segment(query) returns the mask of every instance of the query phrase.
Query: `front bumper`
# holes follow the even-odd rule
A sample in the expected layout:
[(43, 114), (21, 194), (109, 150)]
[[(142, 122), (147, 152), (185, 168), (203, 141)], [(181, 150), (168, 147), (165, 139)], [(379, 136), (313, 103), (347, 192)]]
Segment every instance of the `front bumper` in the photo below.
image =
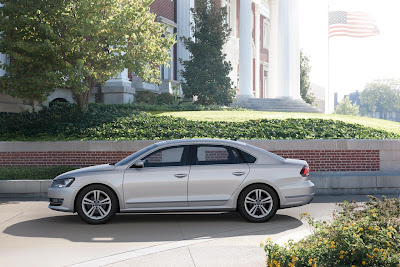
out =
[(66, 187), (62, 188), (49, 188), (48, 191), (48, 195), (49, 199), (63, 199), (62, 203), (60, 206), (59, 204), (53, 205), (55, 204), (50, 203), (48, 207), (53, 210), (69, 212), (74, 212), (74, 201), (77, 189), (78, 188), (72, 187)]

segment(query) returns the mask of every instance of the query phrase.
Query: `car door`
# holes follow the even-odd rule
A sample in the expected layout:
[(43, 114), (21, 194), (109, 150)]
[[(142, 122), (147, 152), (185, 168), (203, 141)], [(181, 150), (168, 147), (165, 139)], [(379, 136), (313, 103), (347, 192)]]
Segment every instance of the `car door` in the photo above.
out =
[(126, 170), (124, 176), (123, 188), (125, 204), (126, 209), (146, 208), (181, 207), (188, 206), (187, 199), (187, 184), (190, 167), (187, 163), (187, 156), (189, 152), (189, 146), (174, 146), (172, 147), (162, 148), (147, 155), (142, 158), (144, 165), (142, 168), (135, 168), (134, 165)]
[(194, 145), (193, 157), (195, 161), (191, 168), (188, 185), (188, 200), (189, 206), (212, 206), (223, 205), (232, 195), (249, 173), (249, 166), (245, 162), (237, 149), (229, 146), (213, 145)]

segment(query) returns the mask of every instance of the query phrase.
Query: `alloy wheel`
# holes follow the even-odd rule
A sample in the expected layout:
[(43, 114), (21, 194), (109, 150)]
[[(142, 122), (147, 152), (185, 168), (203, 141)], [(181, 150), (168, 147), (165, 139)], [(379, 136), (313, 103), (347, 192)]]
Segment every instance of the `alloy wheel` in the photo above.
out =
[(112, 202), (110, 197), (108, 194), (101, 190), (92, 190), (87, 193), (83, 198), (81, 204), (82, 210), (85, 215), (89, 218), (93, 220), (100, 220), (106, 217), (110, 212), (112, 208)]
[(244, 207), (246, 211), (251, 217), (256, 218), (262, 218), (266, 217), (270, 213), (273, 208), (273, 199), (272, 197), (266, 190), (257, 188), (251, 191), (247, 194), (244, 200)]

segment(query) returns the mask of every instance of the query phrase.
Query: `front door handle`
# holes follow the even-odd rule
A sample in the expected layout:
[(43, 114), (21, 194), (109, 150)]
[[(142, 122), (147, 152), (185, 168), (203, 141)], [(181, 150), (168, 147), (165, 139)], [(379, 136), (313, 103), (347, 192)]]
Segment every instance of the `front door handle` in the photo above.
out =
[(187, 176), (187, 174), (175, 174), (174, 176), (178, 178), (183, 178)]
[(240, 176), (245, 174), (245, 172), (233, 172), (232, 174), (236, 176)]

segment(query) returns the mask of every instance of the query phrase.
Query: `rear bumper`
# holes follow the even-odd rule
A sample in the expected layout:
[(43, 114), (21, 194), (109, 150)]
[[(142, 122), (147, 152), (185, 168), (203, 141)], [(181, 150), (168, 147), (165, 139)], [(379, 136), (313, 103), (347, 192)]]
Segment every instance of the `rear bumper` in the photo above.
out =
[(305, 205), (310, 203), (313, 200), (314, 196), (314, 184), (309, 180), (308, 180), (283, 188), (281, 188), (282, 196), (283, 194), (283, 199), (281, 199), (281, 203), (280, 208), (286, 208)]

